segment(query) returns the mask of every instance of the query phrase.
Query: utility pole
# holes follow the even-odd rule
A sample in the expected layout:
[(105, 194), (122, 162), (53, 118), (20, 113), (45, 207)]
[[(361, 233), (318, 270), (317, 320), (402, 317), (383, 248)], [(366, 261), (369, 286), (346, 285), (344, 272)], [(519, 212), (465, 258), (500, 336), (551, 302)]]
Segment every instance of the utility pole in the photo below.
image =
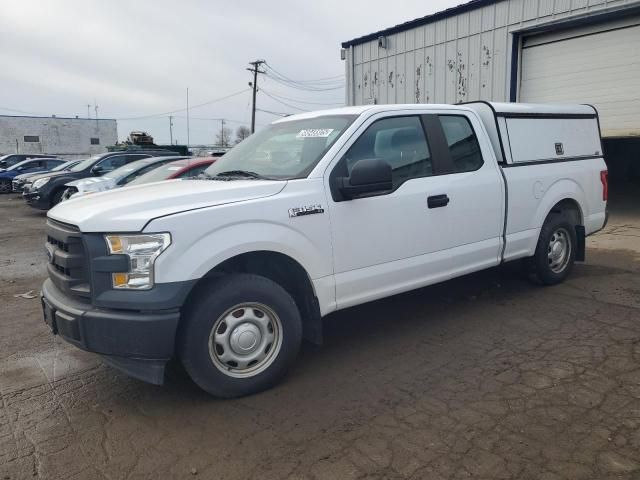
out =
[(225, 120), (223, 119), (221, 119), (220, 141), (220, 146), (224, 147), (226, 146), (225, 143), (224, 128)]
[(187, 86), (186, 93), (186, 104), (187, 124), (187, 148), (189, 147), (190, 141), (190, 137), (189, 116), (189, 89)]
[(89, 104), (87, 104), (87, 117), (89, 120), (90, 116), (90, 109), (91, 105)]
[(257, 60), (248, 64), (252, 66), (252, 68), (247, 68), (247, 70), (253, 73), (253, 82), (248, 83), (253, 89), (252, 99), (253, 97), (252, 108), (251, 131), (252, 135), (255, 131), (255, 123), (256, 105), (257, 83), (257, 77), (258, 73), (264, 74), (265, 72), (260, 70), (260, 66), (265, 63), (265, 60)]
[(169, 120), (170, 138), (170, 144), (173, 145), (173, 140), (172, 129), (173, 125), (172, 118), (174, 117), (170, 116), (169, 115)]

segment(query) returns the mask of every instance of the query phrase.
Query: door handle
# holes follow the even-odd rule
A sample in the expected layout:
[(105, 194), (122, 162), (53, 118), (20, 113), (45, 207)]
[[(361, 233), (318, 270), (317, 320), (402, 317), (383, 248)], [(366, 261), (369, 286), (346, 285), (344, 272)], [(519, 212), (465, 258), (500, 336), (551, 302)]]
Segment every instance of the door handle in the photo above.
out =
[(450, 200), (447, 194), (441, 194), (439, 195), (429, 196), (427, 200), (428, 200), (428, 207), (429, 209), (442, 207), (446, 207)]

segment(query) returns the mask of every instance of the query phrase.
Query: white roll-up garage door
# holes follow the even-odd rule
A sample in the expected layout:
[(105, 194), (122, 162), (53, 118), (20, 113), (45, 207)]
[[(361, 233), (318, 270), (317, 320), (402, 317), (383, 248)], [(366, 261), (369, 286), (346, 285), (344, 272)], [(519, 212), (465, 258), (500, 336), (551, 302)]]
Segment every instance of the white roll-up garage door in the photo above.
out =
[(640, 135), (640, 15), (618, 21), (558, 32), (525, 37), (523, 41), (519, 101), (538, 103), (592, 103), (599, 111), (603, 137), (621, 137)]

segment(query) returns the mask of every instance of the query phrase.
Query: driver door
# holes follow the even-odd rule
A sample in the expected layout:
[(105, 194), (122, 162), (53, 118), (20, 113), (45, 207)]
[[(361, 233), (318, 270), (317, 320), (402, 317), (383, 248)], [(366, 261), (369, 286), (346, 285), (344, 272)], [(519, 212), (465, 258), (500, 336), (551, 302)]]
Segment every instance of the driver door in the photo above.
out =
[(427, 209), (427, 197), (439, 194), (437, 182), (438, 160), (427, 140), (423, 119), (418, 113), (412, 115), (374, 118), (335, 166), (329, 177), (348, 176), (358, 160), (376, 158), (385, 160), (392, 168), (393, 190), (383, 194), (343, 201), (329, 199), (329, 210), (331, 218), (337, 305), (341, 308), (411, 289), (412, 284), (427, 283), (430, 277), (437, 278), (445, 268), (435, 263), (428, 269), (426, 263), (436, 261), (427, 255), (447, 248), (446, 238), (437, 235), (438, 224), (446, 221), (444, 209)]

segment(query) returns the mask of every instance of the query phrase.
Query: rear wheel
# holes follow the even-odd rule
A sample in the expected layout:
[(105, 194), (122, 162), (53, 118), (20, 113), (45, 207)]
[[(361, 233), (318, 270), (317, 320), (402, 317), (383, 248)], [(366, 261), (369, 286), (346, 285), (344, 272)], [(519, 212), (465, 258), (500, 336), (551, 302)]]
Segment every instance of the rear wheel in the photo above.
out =
[(541, 230), (536, 250), (535, 255), (527, 260), (528, 271), (536, 280), (545, 285), (553, 285), (563, 282), (569, 274), (575, 261), (577, 242), (575, 226), (567, 217), (561, 214), (551, 214), (545, 221)]
[(301, 343), (302, 327), (299, 312), (293, 299), (281, 286), (264, 277), (248, 274), (229, 274), (203, 287), (185, 312), (184, 323), (181, 327), (178, 349), (184, 367), (196, 384), (209, 393), (219, 397), (231, 398), (255, 393), (273, 386), (285, 373), (295, 360)]

